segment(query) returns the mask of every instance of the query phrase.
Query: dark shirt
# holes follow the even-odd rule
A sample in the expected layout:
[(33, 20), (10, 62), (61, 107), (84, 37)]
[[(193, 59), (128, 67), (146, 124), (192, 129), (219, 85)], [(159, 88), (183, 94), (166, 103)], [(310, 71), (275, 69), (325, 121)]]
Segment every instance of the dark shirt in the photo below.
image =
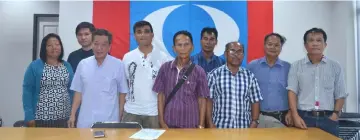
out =
[(70, 52), (70, 54), (67, 61), (69, 62), (72, 67), (72, 68), (75, 74), (76, 70), (76, 69), (78, 65), (81, 60), (94, 55), (93, 52), (93, 50), (92, 49), (88, 51), (86, 51), (81, 48), (77, 50), (72, 52), (71, 54)]
[(206, 74), (207, 74), (212, 71), (212, 70), (221, 66), (225, 64), (225, 60), (221, 58), (220, 57), (215, 55), (211, 56), (210, 61), (207, 61), (203, 54), (202, 50), (200, 53), (199, 51), (199, 53), (195, 55), (190, 58), (192, 62), (200, 66), (205, 70)]

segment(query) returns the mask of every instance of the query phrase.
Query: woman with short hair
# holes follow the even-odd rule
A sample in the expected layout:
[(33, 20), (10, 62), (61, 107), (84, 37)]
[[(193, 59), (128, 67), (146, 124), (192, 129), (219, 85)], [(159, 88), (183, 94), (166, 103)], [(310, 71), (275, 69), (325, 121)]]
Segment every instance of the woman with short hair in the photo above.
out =
[(73, 93), (70, 89), (71, 82), (73, 77), (73, 71), (69, 63), (63, 60), (64, 50), (60, 37), (56, 34), (51, 33), (44, 37), (41, 43), (40, 54), (40, 58), (32, 62), (28, 67), (24, 75), (23, 88), (23, 105), (25, 117), (25, 122), (28, 127), (60, 127), (64, 128), (67, 127), (67, 121), (70, 115)]

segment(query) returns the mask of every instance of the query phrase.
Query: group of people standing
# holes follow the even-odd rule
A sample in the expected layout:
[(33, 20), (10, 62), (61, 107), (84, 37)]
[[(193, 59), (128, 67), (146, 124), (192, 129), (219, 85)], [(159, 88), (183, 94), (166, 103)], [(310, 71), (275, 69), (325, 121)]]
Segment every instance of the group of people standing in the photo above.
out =
[(137, 122), (145, 128), (231, 128), (286, 127), (294, 126), (300, 128), (317, 127), (338, 137), (338, 118), (346, 97), (344, 73), (339, 64), (323, 55), (327, 39), (326, 32), (319, 28), (312, 28), (304, 34), (304, 45), (307, 51), (307, 56), (291, 64), (278, 58), (286, 39), (278, 33), (270, 33), (264, 37), (264, 57), (251, 61), (246, 68), (240, 66), (244, 57), (244, 45), (239, 42), (230, 42), (226, 44), (224, 52), (225, 59), (214, 55), (214, 48), (217, 44), (218, 33), (216, 28), (204, 27), (201, 32), (201, 52), (193, 56), (189, 56), (194, 49), (192, 34), (187, 31), (177, 31), (173, 37), (173, 49), (176, 54), (175, 60), (151, 44), (154, 36), (152, 25), (146, 21), (138, 21), (133, 26), (133, 31), (138, 47), (124, 55), (122, 60), (109, 55), (112, 39), (111, 33), (104, 29), (96, 29), (93, 24), (86, 22), (80, 23), (76, 28), (75, 33), (78, 41), (82, 48), (71, 53), (67, 61), (63, 60), (64, 49), (60, 37), (55, 34), (49, 34), (43, 38), (40, 51), (40, 59), (33, 61), (26, 70), (23, 83), (23, 104), (25, 115), (25, 121), (28, 127), (65, 127), (90, 128), (94, 122)]

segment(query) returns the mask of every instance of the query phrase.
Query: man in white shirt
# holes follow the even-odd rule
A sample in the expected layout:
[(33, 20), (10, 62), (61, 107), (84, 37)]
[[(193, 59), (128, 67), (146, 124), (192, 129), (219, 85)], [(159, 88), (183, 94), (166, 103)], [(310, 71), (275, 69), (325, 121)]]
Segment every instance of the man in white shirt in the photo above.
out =
[(129, 92), (126, 97), (125, 108), (124, 114), (122, 120), (124, 122), (137, 122), (141, 124), (144, 128), (159, 128), (158, 114), (157, 101), (157, 93), (152, 91), (152, 87), (157, 75), (159, 69), (163, 63), (170, 60), (170, 56), (169, 56), (152, 45), (152, 40), (154, 36), (152, 26), (149, 22), (145, 21), (139, 21), (134, 24), (133, 29), (134, 34), (136, 40), (138, 44), (138, 48), (134, 49), (126, 54), (123, 59), (125, 66), (125, 71), (128, 81), (129, 88)]
[(100, 122), (119, 122), (122, 115), (124, 103), (125, 103), (125, 96), (128, 91), (123, 62), (121, 60), (109, 55), (108, 54), (111, 45), (112, 37), (111, 33), (103, 29), (98, 29), (93, 34), (93, 46), (94, 56), (81, 60), (78, 66), (72, 82), (71, 89), (75, 91), (75, 95), (73, 101), (72, 109), (70, 118), (68, 122), (69, 127), (74, 127), (75, 115), (78, 108), (81, 102), (81, 107), (77, 125), (78, 128), (87, 128), (91, 127), (93, 123)]

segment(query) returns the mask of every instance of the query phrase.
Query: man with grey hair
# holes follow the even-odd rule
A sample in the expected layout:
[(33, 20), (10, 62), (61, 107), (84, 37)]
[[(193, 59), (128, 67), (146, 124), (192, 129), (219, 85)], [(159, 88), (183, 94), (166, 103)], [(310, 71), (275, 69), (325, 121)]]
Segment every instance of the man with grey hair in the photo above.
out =
[(207, 110), (208, 116), (212, 115), (212, 121), (207, 123), (212, 123), (218, 128), (256, 128), (259, 122), (258, 120), (259, 116), (259, 102), (262, 98), (257, 80), (252, 72), (244, 68), (240, 67), (243, 60), (244, 54), (244, 49), (243, 45), (238, 42), (231, 42), (226, 45), (226, 49), (224, 53), (226, 58), (226, 64), (219, 67), (215, 69), (208, 74), (208, 83), (210, 90), (210, 97)]

